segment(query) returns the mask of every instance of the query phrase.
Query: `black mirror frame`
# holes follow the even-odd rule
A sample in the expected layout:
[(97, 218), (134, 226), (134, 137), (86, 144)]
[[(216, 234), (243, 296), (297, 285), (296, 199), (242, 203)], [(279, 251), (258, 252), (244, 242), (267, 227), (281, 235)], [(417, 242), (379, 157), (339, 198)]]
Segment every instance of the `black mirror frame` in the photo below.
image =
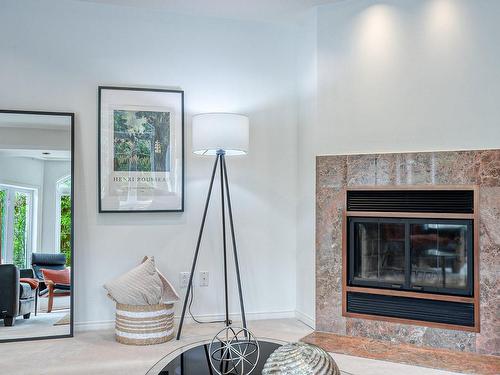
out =
[(35, 337), (28, 337), (9, 339), (0, 339), (0, 343), (27, 341), (42, 340), (51, 339), (70, 338), (74, 336), (74, 284), (74, 226), (74, 183), (75, 173), (74, 175), (75, 165), (74, 157), (75, 151), (75, 114), (71, 112), (32, 111), (22, 110), (4, 110), (0, 109), (0, 113), (24, 114), (29, 115), (36, 115), (59, 116), (70, 117), (71, 121), (70, 129), (71, 158), (71, 240), (70, 244), (71, 248), (70, 254), (71, 254), (70, 270), (71, 276), (70, 301), (70, 330), (69, 334), (61, 335), (55, 335)]

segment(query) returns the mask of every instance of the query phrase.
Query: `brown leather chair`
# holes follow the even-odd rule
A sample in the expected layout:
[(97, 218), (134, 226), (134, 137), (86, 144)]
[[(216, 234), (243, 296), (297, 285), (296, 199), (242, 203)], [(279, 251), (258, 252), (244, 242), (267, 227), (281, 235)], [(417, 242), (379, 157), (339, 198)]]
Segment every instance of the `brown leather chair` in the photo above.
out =
[(65, 296), (69, 296), (71, 293), (71, 284), (57, 284), (49, 280), (45, 280), (41, 269), (62, 270), (66, 269), (66, 258), (64, 254), (56, 254), (34, 253), (32, 255), (32, 267), (36, 277), (40, 281), (39, 290), (39, 297), (48, 297), (48, 308), (47, 313), (52, 311), (54, 297)]

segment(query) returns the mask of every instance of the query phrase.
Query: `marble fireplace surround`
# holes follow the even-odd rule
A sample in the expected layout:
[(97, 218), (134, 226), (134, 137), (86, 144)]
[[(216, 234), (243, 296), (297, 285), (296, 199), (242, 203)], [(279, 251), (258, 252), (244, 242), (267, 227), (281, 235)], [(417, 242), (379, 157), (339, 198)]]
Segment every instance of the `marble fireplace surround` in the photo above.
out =
[[(500, 150), (482, 150), (478, 151), (461, 151), (352, 155), (318, 156), (316, 160), (316, 330), (344, 335), (365, 337), (424, 346), (488, 354), (500, 355), (500, 223)], [(347, 186), (384, 185), (388, 186), (409, 185), (479, 185), (480, 224), (479, 233), (480, 322), (481, 326), (480, 333), (443, 329), (381, 321), (342, 317), (342, 219), (345, 206), (345, 190)]]

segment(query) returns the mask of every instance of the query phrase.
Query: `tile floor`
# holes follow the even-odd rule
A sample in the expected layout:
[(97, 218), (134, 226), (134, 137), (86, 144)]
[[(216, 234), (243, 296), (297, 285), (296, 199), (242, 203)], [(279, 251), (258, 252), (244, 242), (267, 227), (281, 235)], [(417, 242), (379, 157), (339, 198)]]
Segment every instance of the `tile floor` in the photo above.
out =
[(390, 361), (390, 362), (430, 368), (434, 368), (438, 367), (446, 370), (472, 374), (496, 375), (500, 374), (500, 357), (488, 355), (481, 355), (465, 352), (460, 352), (443, 349), (416, 346), (407, 344), (400, 344), (379, 340), (361, 337), (357, 337), (343, 336), (331, 333), (321, 332), (315, 332), (302, 339), (302, 341), (317, 345), (330, 352), (376, 360)]

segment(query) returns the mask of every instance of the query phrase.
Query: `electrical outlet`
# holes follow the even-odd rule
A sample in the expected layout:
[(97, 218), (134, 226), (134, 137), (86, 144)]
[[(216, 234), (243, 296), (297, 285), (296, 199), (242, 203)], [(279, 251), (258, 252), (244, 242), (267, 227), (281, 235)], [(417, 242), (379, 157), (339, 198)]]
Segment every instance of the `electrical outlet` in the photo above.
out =
[(180, 277), (179, 282), (181, 288), (187, 288), (189, 283), (190, 273), (191, 272), (180, 272), (179, 277)]
[(207, 271), (201, 271), (200, 274), (200, 287), (208, 287), (209, 283), (209, 272)]

